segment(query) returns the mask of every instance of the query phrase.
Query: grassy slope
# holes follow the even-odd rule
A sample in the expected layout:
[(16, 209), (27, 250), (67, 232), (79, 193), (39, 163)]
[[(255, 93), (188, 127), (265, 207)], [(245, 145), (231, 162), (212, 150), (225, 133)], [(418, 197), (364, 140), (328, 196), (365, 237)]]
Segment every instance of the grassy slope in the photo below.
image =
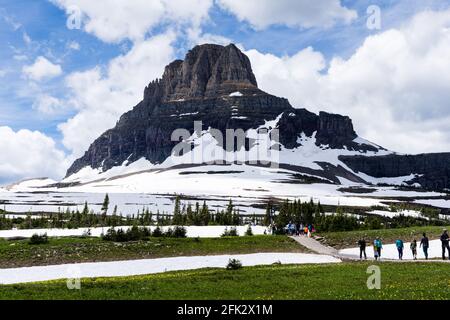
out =
[[(410, 241), (415, 237), (419, 242), (423, 232), (426, 232), (431, 241), (431, 239), (437, 239), (442, 233), (443, 227), (437, 227), (431, 226), (429, 227), (417, 227), (393, 229), (368, 230), (344, 232), (338, 232), (320, 233), (320, 236), (324, 236), (324, 243), (329, 245), (338, 249), (353, 247), (357, 246), (357, 242), (361, 237), (365, 237), (366, 240), (373, 241), (376, 237), (380, 237), (385, 244), (394, 243), (399, 237), (405, 241)], [(450, 226), (445, 228), (450, 229)]]
[(81, 290), (68, 290), (64, 280), (43, 283), (0, 286), (0, 299), (169, 299), (173, 300), (192, 299), (347, 299), (447, 299), (450, 295), (449, 264), (419, 263), (415, 264), (381, 263), (382, 290), (368, 290), (366, 284), (368, 275), (366, 271), (369, 263), (345, 263), (336, 265), (265, 266), (244, 268), (236, 271), (229, 271), (222, 269), (208, 269), (143, 276), (116, 278), (82, 279)]
[(180, 256), (207, 255), (267, 252), (305, 252), (306, 250), (293, 240), (284, 236), (252, 236), (246, 237), (212, 238), (198, 240), (190, 238), (183, 239), (165, 238), (153, 238), (149, 241), (143, 242), (117, 243), (103, 241), (98, 238), (52, 238), (48, 244), (42, 245), (29, 245), (27, 241), (10, 241), (0, 240), (0, 268), (4, 268), (68, 263), (122, 260)]

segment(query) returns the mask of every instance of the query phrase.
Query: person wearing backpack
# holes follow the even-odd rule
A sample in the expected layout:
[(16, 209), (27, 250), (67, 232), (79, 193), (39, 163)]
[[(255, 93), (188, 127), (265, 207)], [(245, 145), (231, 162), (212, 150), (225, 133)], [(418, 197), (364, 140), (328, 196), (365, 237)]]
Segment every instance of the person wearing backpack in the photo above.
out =
[(403, 260), (403, 253), (404, 245), (403, 240), (399, 239), (397, 240), (396, 241), (396, 245), (398, 252), (399, 256), (399, 260)]
[(423, 239), (422, 237), (420, 245), (423, 249), (424, 255), (425, 255), (425, 259), (428, 260), (428, 255), (429, 241), (428, 236), (427, 238), (426, 233), (423, 233)]
[(414, 238), (410, 245), (410, 248), (412, 252), (413, 258), (415, 260), (417, 260), (417, 240), (415, 239)]
[(382, 243), (379, 237), (377, 237), (374, 242), (374, 246), (375, 258), (376, 260), (380, 259), (381, 261), (381, 257)]

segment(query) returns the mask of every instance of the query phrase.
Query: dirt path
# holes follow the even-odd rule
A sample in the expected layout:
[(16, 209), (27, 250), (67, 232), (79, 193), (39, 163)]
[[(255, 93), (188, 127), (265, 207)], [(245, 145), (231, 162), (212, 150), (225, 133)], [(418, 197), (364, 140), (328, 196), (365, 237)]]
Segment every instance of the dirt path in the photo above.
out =
[[(339, 259), (349, 261), (358, 261), (360, 260), (359, 256), (355, 255), (345, 254), (340, 253), (334, 248), (324, 245), (318, 241), (313, 238), (309, 238), (304, 236), (291, 236), (290, 238), (294, 239), (298, 243), (312, 251), (319, 254), (332, 256)], [(383, 259), (379, 260), (381, 261), (396, 262), (401, 263), (405, 263), (426, 262), (431, 263), (435, 262), (440, 263), (450, 263), (450, 260), (437, 260), (433, 259), (427, 260), (413, 260)], [(368, 260), (376, 260), (372, 257), (368, 257), (367, 261)]]
[(292, 236), (290, 237), (303, 246), (316, 253), (320, 254), (333, 256), (338, 257), (339, 255), (338, 251), (332, 247), (326, 246), (322, 244), (318, 241), (312, 238), (310, 238), (303, 236)]

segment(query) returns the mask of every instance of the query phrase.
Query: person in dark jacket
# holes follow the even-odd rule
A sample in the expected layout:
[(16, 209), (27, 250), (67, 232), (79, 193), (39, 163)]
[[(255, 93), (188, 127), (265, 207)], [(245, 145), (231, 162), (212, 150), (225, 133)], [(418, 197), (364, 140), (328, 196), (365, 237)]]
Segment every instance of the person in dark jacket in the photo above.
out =
[(423, 248), (424, 256), (425, 254), (425, 259), (428, 260), (428, 256), (429, 240), (425, 233), (423, 233), (423, 238), (421, 239), (420, 246), (421, 247)]
[(358, 245), (360, 249), (360, 259), (361, 261), (364, 254), (364, 259), (367, 260), (366, 249), (367, 244), (365, 239), (363, 238), (362, 238), (358, 241)]
[(446, 250), (448, 251), (449, 259), (450, 261), (450, 254), (449, 237), (448, 232), (445, 228), (443, 232), (443, 233), (440, 238), (442, 245), (442, 257), (444, 261), (446, 259), (445, 254)]

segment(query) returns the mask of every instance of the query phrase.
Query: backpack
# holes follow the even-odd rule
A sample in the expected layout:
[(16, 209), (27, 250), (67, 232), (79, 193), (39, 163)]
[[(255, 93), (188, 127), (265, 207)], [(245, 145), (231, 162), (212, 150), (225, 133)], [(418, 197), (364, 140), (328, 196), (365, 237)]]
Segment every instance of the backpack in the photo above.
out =
[(375, 245), (377, 248), (381, 248), (382, 246), (381, 241), (379, 240), (375, 240)]

